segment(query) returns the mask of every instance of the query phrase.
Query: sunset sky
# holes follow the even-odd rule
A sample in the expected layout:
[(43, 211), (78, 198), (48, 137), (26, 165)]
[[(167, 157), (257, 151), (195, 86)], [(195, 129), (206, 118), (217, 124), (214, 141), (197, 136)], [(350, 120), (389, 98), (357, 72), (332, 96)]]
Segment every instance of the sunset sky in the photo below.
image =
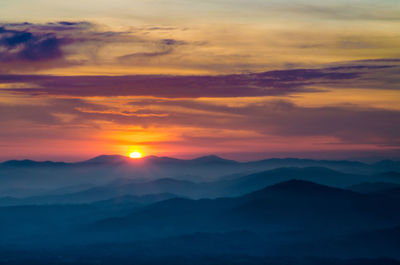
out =
[(102, 154), (127, 154), (136, 150), (152, 155), (188, 158), (209, 154), (240, 160), (248, 160), (272, 157), (301, 157), (327, 159), (370, 158), (400, 158), (400, 0), (203, 0), (72, 0), (66, 1), (34, 0), (7, 0), (0, 3), (0, 160), (16, 159), (56, 160), (75, 161)]

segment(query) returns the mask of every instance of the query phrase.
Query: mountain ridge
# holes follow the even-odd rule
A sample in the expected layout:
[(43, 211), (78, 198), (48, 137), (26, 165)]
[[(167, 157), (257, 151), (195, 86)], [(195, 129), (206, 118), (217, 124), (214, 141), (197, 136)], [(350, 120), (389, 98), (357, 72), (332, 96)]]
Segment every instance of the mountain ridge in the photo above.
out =
[[(129, 227), (129, 229), (145, 229), (142, 231), (151, 231), (150, 226), (162, 227), (161, 231), (168, 233), (172, 231), (178, 231), (184, 226), (183, 232), (199, 231), (210, 225), (208, 231), (227, 231), (237, 228), (238, 225), (244, 229), (267, 229), (273, 231), (276, 226), (283, 225), (297, 229), (306, 229), (314, 231), (324, 230), (330, 227), (332, 233), (339, 233), (346, 231), (362, 230), (380, 225), (395, 225), (400, 219), (400, 214), (387, 215), (392, 211), (396, 212), (400, 210), (400, 206), (388, 198), (380, 196), (362, 194), (347, 190), (325, 186), (308, 181), (298, 180), (288, 180), (239, 197), (229, 198), (205, 199), (196, 200), (184, 198), (173, 198), (149, 205), (139, 211), (125, 216), (102, 220), (95, 223), (95, 227), (111, 229), (120, 229)], [(382, 204), (386, 204), (383, 208)]]
[(70, 164), (93, 163), (121, 162), (148, 160), (158, 161), (162, 160), (181, 161), (188, 161), (209, 162), (227, 162), (232, 163), (247, 164), (269, 162), (306, 162), (329, 163), (341, 163), (355, 165), (398, 165), (400, 161), (396, 160), (390, 160), (386, 159), (382, 160), (372, 163), (366, 163), (357, 161), (349, 160), (325, 160), (311, 159), (290, 157), (284, 158), (269, 158), (244, 162), (228, 159), (223, 158), (219, 156), (211, 154), (190, 159), (183, 159), (165, 156), (156, 156), (154, 155), (146, 156), (140, 159), (132, 159), (127, 156), (119, 155), (99, 155), (89, 159), (75, 162), (53, 161), (47, 160), (43, 161), (39, 161), (30, 159), (26, 159), (16, 160), (16, 159), (0, 162), (0, 164), (16, 164), (20, 163), (33, 164), (52, 164), (50, 163), (59, 164)]

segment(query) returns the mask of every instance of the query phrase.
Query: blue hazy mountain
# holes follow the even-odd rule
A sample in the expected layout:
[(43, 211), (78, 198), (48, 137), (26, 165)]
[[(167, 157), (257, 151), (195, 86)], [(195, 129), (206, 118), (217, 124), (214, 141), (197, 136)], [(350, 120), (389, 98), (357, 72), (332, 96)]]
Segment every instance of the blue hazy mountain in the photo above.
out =
[(211, 155), (189, 160), (152, 156), (136, 160), (121, 156), (102, 156), (76, 163), (50, 162), (37, 162), (29, 160), (9, 161), (0, 164), (0, 263), (11, 264), (113, 264), (293, 264), (305, 265), (328, 264), (336, 265), (351, 264), (399, 264), (400, 190), (399, 161), (385, 161), (369, 164), (351, 161), (339, 161), (296, 159), (271, 159), (249, 162), (238, 162)]
[(180, 196), (194, 198), (211, 198), (237, 196), (257, 190), (261, 188), (292, 179), (306, 180), (325, 185), (342, 188), (370, 181), (393, 181), (392, 176), (384, 175), (373, 175), (369, 176), (343, 173), (329, 169), (320, 167), (306, 167), (304, 168), (280, 168), (243, 176), (241, 175), (235, 178), (224, 179), (208, 182), (194, 182), (169, 178), (165, 178), (147, 181), (143, 180), (121, 179), (117, 179), (109, 183), (84, 189), (83, 190), (81, 185), (79, 190), (75, 192), (66, 188), (51, 192), (49, 195), (31, 196), (21, 198), (17, 198), (9, 196), (0, 197), (0, 206), (22, 205), (88, 203), (100, 200), (104, 200), (125, 195), (142, 196), (148, 194), (170, 193)]
[[(266, 186), (294, 178), (311, 181), (322, 184), (339, 187), (343, 187), (351, 184), (355, 184), (370, 180), (378, 180), (375, 176), (367, 176), (350, 174), (346, 174), (328, 169), (314, 167), (312, 168), (281, 168), (238, 177), (216, 181), (195, 183), (190, 181), (171, 179), (171, 178), (151, 180), (150, 181), (126, 179), (117, 179), (107, 184), (98, 186), (91, 187), (90, 185), (69, 187), (52, 191), (47, 191), (48, 195), (32, 196), (21, 198), (17, 198), (9, 196), (0, 197), (0, 205), (20, 205), (43, 204), (88, 203), (100, 200), (104, 200), (123, 195), (132, 195), (139, 196), (148, 194), (171, 193), (181, 196), (196, 198), (214, 198), (224, 196), (236, 196), (250, 192)], [(379, 180), (387, 180), (386, 178), (380, 176)]]
[[(284, 167), (321, 167), (354, 175), (367, 175), (382, 174), (382, 178), (391, 178), (390, 182), (399, 183), (400, 179), (395, 174), (400, 171), (400, 161), (382, 161), (381, 163), (367, 164), (361, 162), (299, 159), (290, 158), (286, 159), (272, 159), (250, 162), (238, 162), (221, 158), (216, 156), (207, 156), (189, 160), (151, 156), (135, 160), (123, 156), (113, 155), (104, 155), (89, 160), (75, 163), (51, 162), (37, 162), (29, 160), (18, 160), (7, 161), (0, 164), (0, 196), (13, 196), (21, 197), (25, 196), (42, 195), (53, 190), (84, 185), (99, 186), (104, 185), (116, 179), (149, 180), (164, 178), (171, 178), (196, 182), (215, 181), (228, 176), (236, 177)], [(384, 176), (386, 172), (393, 171), (390, 175)], [(377, 181), (387, 181), (385, 180), (373, 180)]]
[[(170, 194), (147, 195), (140, 197), (123, 195), (90, 203), (76, 204), (34, 205), (0, 207), (0, 231), (2, 235), (0, 242), (0, 260), (14, 260), (28, 265), (17, 254), (21, 250), (25, 257), (35, 257), (36, 264), (63, 264), (60, 256), (79, 260), (83, 259), (103, 264), (113, 261), (123, 264), (134, 261), (138, 264), (159, 264), (160, 260), (165, 261), (172, 257), (188, 261), (192, 261), (196, 254), (218, 260), (223, 264), (235, 264), (233, 260), (241, 260), (246, 256), (244, 264), (254, 259), (255, 264), (275, 264), (273, 256), (281, 262), (296, 264), (347, 264), (343, 259), (369, 258), (373, 260), (351, 261), (350, 264), (396, 264), (395, 259), (400, 257), (396, 251), (400, 219), (400, 198), (392, 196), (396, 191), (390, 190), (365, 194), (302, 180), (293, 179), (271, 185), (243, 195), (212, 199), (199, 199), (177, 198)], [(175, 184), (173, 180), (161, 180), (162, 183)], [(118, 181), (110, 184), (118, 186), (127, 182)], [(305, 256), (316, 257), (312, 260), (301, 258)], [(202, 261), (208, 264), (214, 264), (208, 260)], [(98, 250), (106, 247), (106, 252)], [(368, 246), (368, 252), (362, 251)]]
[[(144, 203), (150, 203), (171, 198), (177, 196), (170, 193), (159, 193), (160, 189), (153, 189), (152, 192), (145, 193), (141, 192), (139, 194), (129, 190), (122, 190), (117, 187), (101, 187), (97, 188), (90, 188), (90, 189), (78, 192), (55, 195), (26, 197), (27, 198), (3, 197), (0, 198), (0, 206), (36, 205), (72, 204), (85, 204), (97, 202), (110, 202), (119, 200), (137, 204)], [(166, 188), (161, 190), (167, 190)]]
[(309, 231), (320, 234), (341, 233), (381, 227), (388, 227), (396, 225), (400, 220), (400, 206), (397, 201), (378, 196), (361, 194), (346, 190), (329, 187), (305, 181), (295, 180), (290, 180), (235, 198), (228, 198), (195, 200), (179, 198), (163, 201), (146, 207), (138, 212), (122, 217), (108, 219), (97, 223), (98, 227), (106, 229), (125, 230), (132, 231), (137, 235), (142, 235), (146, 230), (153, 236), (154, 229), (158, 228), (157, 235), (164, 234), (181, 234), (199, 231), (225, 232), (239, 229), (257, 232), (276, 232), (282, 229), (287, 232), (294, 231)]

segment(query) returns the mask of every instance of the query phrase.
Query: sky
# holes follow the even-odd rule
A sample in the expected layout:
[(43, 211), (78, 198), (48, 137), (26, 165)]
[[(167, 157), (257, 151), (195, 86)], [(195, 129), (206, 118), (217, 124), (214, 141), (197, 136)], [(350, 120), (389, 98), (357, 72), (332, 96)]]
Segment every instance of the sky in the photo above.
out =
[(145, 154), (186, 158), (212, 154), (242, 161), (272, 157), (298, 157), (322, 159), (400, 159), (400, 2), (396, 0), (216, 0), (212, 1), (176, 0), (78, 0), (61, 1), (39, 0), (4, 0), (0, 5), (0, 160), (21, 159), (78, 161), (102, 154), (126, 155), (135, 150)]

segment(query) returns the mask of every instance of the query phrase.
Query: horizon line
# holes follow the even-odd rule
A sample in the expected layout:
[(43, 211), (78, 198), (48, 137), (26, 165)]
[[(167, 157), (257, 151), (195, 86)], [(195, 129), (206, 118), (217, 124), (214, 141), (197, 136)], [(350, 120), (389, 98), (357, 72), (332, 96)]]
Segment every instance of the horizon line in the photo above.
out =
[(113, 154), (103, 154), (94, 156), (87, 159), (79, 160), (72, 161), (68, 162), (60, 160), (39, 160), (27, 158), (18, 159), (14, 159), (0, 160), (0, 164), (2, 164), (13, 161), (19, 161), (17, 162), (28, 161), (38, 163), (47, 163), (45, 162), (57, 163), (74, 164), (88, 162), (97, 158), (104, 157), (117, 157), (125, 159), (128, 161), (138, 161), (145, 160), (151, 158), (161, 158), (178, 160), (183, 161), (191, 161), (203, 158), (214, 157), (222, 160), (235, 162), (238, 163), (242, 163), (257, 162), (267, 160), (272, 160), (274, 159), (279, 160), (292, 159), (301, 160), (324, 161), (341, 161), (362, 163), (367, 164), (371, 164), (383, 161), (400, 161), (400, 160), (386, 158), (376, 159), (376, 162), (365, 162), (354, 159), (348, 158), (350, 159), (338, 159), (334, 158), (330, 159), (325, 158), (323, 159), (309, 158), (297, 157), (293, 156), (281, 157), (274, 157), (272, 156), (259, 159), (241, 161), (239, 160), (224, 158), (223, 156), (212, 154), (207, 155), (197, 156), (193, 158), (180, 158), (171, 156), (167, 156), (147, 155), (140, 158), (131, 158), (127, 155)]

